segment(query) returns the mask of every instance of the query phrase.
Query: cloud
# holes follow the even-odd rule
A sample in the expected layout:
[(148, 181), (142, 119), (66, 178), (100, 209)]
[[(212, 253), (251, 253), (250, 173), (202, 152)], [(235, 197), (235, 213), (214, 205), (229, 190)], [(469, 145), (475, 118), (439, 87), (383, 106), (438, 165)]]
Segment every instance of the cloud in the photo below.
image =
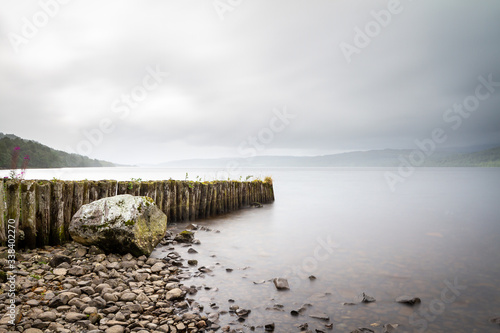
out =
[[(474, 92), (478, 76), (492, 74), (500, 82), (500, 45), (496, 42), (500, 31), (500, 5), (497, 1), (469, 2), (401, 1), (402, 9), (348, 64), (339, 46), (343, 42), (353, 44), (356, 26), (362, 29), (374, 19), (372, 13), (387, 9), (388, 1), (361, 2), (351, 1), (259, 1), (245, 2), (226, 13), (223, 22), (210, 1), (172, 2), (109, 1), (103, 2), (89, 0), (68, 3), (16, 54), (8, 41), (9, 33), (21, 33), (23, 16), (29, 19), (41, 8), (37, 1), (4, 4), (0, 19), (0, 109), (1, 114), (0, 131), (16, 134), (63, 150), (74, 149), (104, 119), (110, 119), (115, 128), (88, 152), (93, 157), (134, 164), (137, 159), (149, 163), (178, 158), (235, 156), (240, 143), (269, 125), (274, 108), (285, 107), (297, 117), (285, 130), (277, 134), (261, 153), (325, 153), (342, 150), (396, 148), (412, 148), (413, 140), (426, 136), (435, 127), (444, 126), (442, 117), (445, 110)], [(446, 145), (500, 144), (499, 93), (483, 103)], [(171, 74), (124, 118), (112, 110), (113, 102), (140, 85), (149, 68), (158, 67)]]

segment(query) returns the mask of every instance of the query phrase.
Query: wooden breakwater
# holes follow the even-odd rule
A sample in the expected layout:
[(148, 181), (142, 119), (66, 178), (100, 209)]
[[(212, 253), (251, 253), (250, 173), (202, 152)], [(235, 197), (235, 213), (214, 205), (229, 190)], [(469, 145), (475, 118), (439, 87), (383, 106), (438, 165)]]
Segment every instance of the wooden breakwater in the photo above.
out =
[(0, 180), (0, 245), (5, 247), (9, 225), (16, 225), (16, 246), (31, 248), (61, 244), (71, 239), (68, 229), (72, 217), (81, 206), (102, 198), (123, 194), (151, 197), (167, 216), (169, 222), (193, 221), (231, 212), (249, 206), (252, 202), (269, 203), (274, 201), (273, 184), (258, 180), (249, 182), (225, 181), (200, 182), (171, 180), (137, 182), (108, 180), (95, 181), (25, 180), (21, 181), (9, 180)]

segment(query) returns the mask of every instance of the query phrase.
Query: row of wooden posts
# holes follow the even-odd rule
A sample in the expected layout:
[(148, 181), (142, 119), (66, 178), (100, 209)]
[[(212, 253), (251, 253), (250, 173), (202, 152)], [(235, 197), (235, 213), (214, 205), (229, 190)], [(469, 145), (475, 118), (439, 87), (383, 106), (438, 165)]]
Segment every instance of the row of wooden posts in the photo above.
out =
[(71, 239), (68, 228), (72, 217), (82, 205), (107, 197), (123, 194), (151, 197), (167, 216), (169, 222), (192, 221), (230, 212), (246, 207), (255, 202), (262, 203), (270, 203), (274, 201), (273, 184), (257, 180), (249, 182), (229, 181), (198, 182), (171, 180), (137, 182), (108, 180), (95, 181), (25, 180), (21, 181), (11, 180), (0, 180), (0, 230), (0, 245), (4, 246), (14, 238), (17, 246), (31, 248), (61, 244)]

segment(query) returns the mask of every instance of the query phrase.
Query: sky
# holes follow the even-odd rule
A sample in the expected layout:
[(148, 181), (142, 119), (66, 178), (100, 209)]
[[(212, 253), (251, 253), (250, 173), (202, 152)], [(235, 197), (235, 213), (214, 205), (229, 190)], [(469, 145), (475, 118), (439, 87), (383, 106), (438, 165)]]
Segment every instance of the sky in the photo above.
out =
[(318, 155), (358, 150), (418, 148), (418, 142), (435, 141), (436, 149), (500, 144), (500, 2), (493, 0), (471, 1), (441, 0), (362, 1), (344, 0), (176, 0), (57, 0), (23, 1), (7, 0), (0, 5), (0, 131), (36, 141), (57, 149), (124, 164), (152, 164), (181, 159), (231, 157), (248, 157), (256, 155)]

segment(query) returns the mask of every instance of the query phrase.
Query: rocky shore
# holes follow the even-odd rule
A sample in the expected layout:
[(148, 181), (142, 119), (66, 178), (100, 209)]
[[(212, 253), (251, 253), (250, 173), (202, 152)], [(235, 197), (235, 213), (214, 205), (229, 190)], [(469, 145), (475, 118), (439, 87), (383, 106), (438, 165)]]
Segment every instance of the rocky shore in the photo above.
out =
[[(88, 247), (72, 242), (61, 246), (17, 252), (16, 269), (12, 272), (15, 277), (15, 296), (16, 312), (14, 320), (8, 315), (9, 305), (8, 292), (10, 284), (6, 282), (4, 274), (1, 286), (0, 313), (5, 314), (0, 321), (0, 332), (14, 331), (30, 333), (53, 332), (82, 332), (95, 333), (102, 332), (111, 333), (134, 332), (142, 333), (151, 332), (213, 332), (221, 328), (201, 313), (200, 307), (189, 297), (197, 292), (197, 286), (187, 286), (182, 282), (190, 278), (183, 260), (174, 250), (163, 259), (140, 257), (129, 255), (104, 254), (98, 247)], [(161, 243), (167, 245), (174, 243), (174, 235), (169, 232)], [(0, 262), (3, 271), (8, 273), (8, 262), (4, 255)]]

